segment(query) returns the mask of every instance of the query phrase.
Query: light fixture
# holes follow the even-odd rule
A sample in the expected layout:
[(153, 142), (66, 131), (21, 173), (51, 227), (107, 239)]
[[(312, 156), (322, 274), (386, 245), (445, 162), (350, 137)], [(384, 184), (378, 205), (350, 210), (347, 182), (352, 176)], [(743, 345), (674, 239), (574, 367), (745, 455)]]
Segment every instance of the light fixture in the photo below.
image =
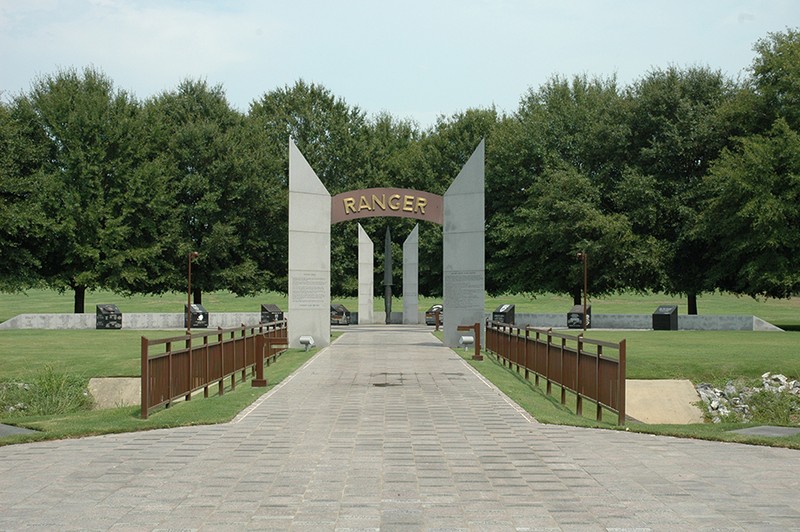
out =
[(305, 347), (305, 351), (308, 351), (309, 348), (315, 346), (315, 342), (312, 336), (305, 335), (299, 337), (299, 343)]
[(462, 335), (459, 339), (459, 344), (464, 346), (464, 350), (467, 351), (468, 347), (474, 344), (474, 336), (472, 335)]

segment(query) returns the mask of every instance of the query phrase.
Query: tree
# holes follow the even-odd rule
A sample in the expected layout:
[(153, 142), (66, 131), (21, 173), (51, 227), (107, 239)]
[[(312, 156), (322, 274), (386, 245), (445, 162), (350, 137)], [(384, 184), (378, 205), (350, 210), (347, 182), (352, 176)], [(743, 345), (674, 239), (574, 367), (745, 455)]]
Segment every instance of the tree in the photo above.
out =
[[(576, 253), (586, 247), (592, 263), (609, 253), (614, 256), (614, 261), (603, 261), (604, 267), (619, 263), (621, 259), (615, 255), (626, 247), (602, 236), (607, 232), (630, 235), (631, 227), (624, 213), (615, 212), (610, 195), (626, 170), (626, 150), (629, 140), (629, 105), (618, 90), (615, 80), (577, 76), (569, 80), (556, 76), (535, 91), (531, 90), (522, 100), (518, 112), (500, 121), (496, 129), (493, 152), (487, 172), (487, 249), (493, 250), (488, 267), (491, 280), (491, 291), (498, 292), (505, 290), (534, 293), (550, 290), (571, 294), (579, 301), (581, 272), (573, 276)], [(605, 279), (595, 279), (600, 290), (609, 291), (631, 288), (641, 290), (653, 286), (655, 275), (633, 275), (626, 279), (623, 271), (615, 277), (610, 271), (602, 274)], [(544, 255), (554, 262), (543, 270), (536, 259), (529, 259), (531, 237), (541, 246), (532, 255)], [(559, 204), (559, 212), (548, 213), (544, 197)], [(550, 188), (563, 187), (575, 193), (570, 206), (570, 198)], [(552, 279), (532, 272), (532, 268), (557, 274)], [(576, 227), (582, 227), (581, 238), (577, 237)], [(645, 253), (637, 248), (635, 255)]]
[(493, 253), (502, 263), (515, 265), (503, 272), (502, 280), (509, 293), (566, 293), (572, 295), (575, 304), (580, 303), (583, 284), (582, 262), (577, 259), (578, 252), (586, 252), (589, 258), (590, 282), (590, 294), (601, 295), (647, 285), (657, 266), (651, 242), (636, 236), (627, 217), (621, 214), (603, 212), (600, 188), (587, 177), (568, 165), (559, 168), (547, 169), (542, 177), (531, 184), (525, 191), (525, 201), (516, 208), (513, 214), (500, 221), (499, 233), (503, 243)]
[(630, 162), (631, 168), (613, 194), (618, 206), (631, 206), (630, 195), (625, 199), (625, 188), (638, 180), (638, 186), (648, 184), (647, 195), (656, 202), (658, 215), (650, 226), (639, 225), (642, 234), (657, 238), (663, 253), (663, 269), (667, 283), (665, 287), (668, 292), (688, 295), (688, 314), (697, 314), (697, 296), (708, 287), (706, 273), (709, 267), (700, 260), (707, 243), (697, 238), (699, 234), (694, 230), (702, 198), (699, 186), (710, 165), (729, 141), (719, 111), (730, 100), (736, 89), (719, 71), (695, 67), (683, 70), (671, 67), (665, 70), (654, 70), (633, 86), (628, 95), (631, 105), (630, 126), (631, 134), (630, 145), (634, 156)]
[(740, 140), (735, 150), (726, 150), (712, 168), (705, 182), (708, 197), (703, 211), (701, 228), (706, 240), (712, 244), (706, 252), (711, 268), (709, 275), (712, 286), (738, 294), (783, 298), (797, 294), (800, 289), (800, 241), (797, 237), (797, 229), (800, 225), (800, 136), (782, 119), (778, 119), (768, 135), (754, 135)]
[(52, 76), (45, 76), (36, 81), (29, 95), (21, 97), (17, 105), (28, 110), (42, 156), (39, 166), (25, 172), (24, 178), (33, 179), (42, 191), (41, 209), (51, 218), (48, 227), (50, 235), (37, 252), (39, 274), (48, 285), (59, 290), (72, 289), (75, 294), (74, 312), (84, 312), (85, 290), (104, 286), (116, 254), (121, 248), (120, 235), (128, 230), (117, 222), (116, 201), (136, 163), (131, 125), (139, 107), (125, 92), (114, 89), (112, 81), (98, 70), (87, 68), (80, 73), (75, 70), (64, 70)]
[(706, 199), (697, 232), (710, 244), (706, 250), (706, 261), (710, 264), (709, 283), (716, 288), (750, 296), (789, 297), (798, 293), (800, 282), (796, 229), (800, 216), (797, 205), (800, 193), (800, 109), (800, 34), (795, 29), (780, 33), (773, 33), (756, 43), (751, 79), (737, 100), (739, 116), (749, 116), (751, 125), (740, 131), (741, 136), (732, 148), (724, 151), (711, 168), (704, 182)]
[(15, 291), (36, 285), (39, 279), (38, 270), (40, 263), (37, 250), (41, 249), (47, 232), (48, 220), (42, 207), (39, 182), (37, 174), (42, 156), (42, 148), (45, 144), (40, 131), (33, 126), (33, 114), (30, 106), (25, 105), (25, 100), (17, 99), (12, 105), (0, 103), (0, 258), (0, 290)]
[(255, 293), (267, 287), (270, 274), (266, 269), (267, 221), (259, 217), (264, 207), (272, 205), (267, 196), (271, 188), (263, 187), (258, 177), (257, 156), (251, 157), (247, 150), (259, 148), (252, 144), (244, 116), (231, 108), (221, 86), (210, 86), (204, 81), (186, 79), (175, 90), (164, 93), (146, 103), (148, 122), (148, 149), (152, 169), (172, 191), (170, 227), (173, 243), (165, 258), (171, 267), (165, 281), (171, 290), (182, 290), (186, 285), (187, 256), (192, 252), (200, 253), (192, 267), (193, 303), (202, 303), (203, 291), (228, 290), (239, 295)]
[(784, 32), (769, 33), (767, 37), (758, 41), (753, 49), (758, 53), (751, 67), (752, 84), (758, 99), (756, 104), (761, 118), (757, 123), (761, 125), (761, 133), (769, 130), (776, 119), (783, 118), (793, 131), (800, 131), (800, 32), (796, 29), (788, 29)]
[[(426, 190), (429, 185), (425, 183), (425, 169), (420, 142), (422, 134), (414, 123), (408, 120), (399, 120), (387, 113), (381, 113), (367, 121), (365, 137), (364, 172), (358, 181), (349, 186), (354, 189), (390, 187)], [(382, 297), (384, 272), (383, 265), (384, 250), (383, 241), (387, 225), (390, 229), (393, 242), (393, 255), (395, 259), (393, 280), (395, 284), (393, 291), (397, 295), (403, 282), (402, 271), (398, 258), (402, 255), (402, 245), (418, 220), (394, 218), (367, 218), (359, 221), (375, 244), (374, 271), (374, 285), (376, 289), (376, 295)], [(350, 246), (354, 251), (357, 238), (354, 224), (343, 224), (342, 229), (346, 234)], [(422, 223), (419, 230), (427, 235), (429, 231), (437, 232), (437, 225)], [(357, 287), (350, 287), (351, 293), (356, 292)], [(419, 270), (427, 272), (427, 264)], [(352, 278), (351, 283), (355, 284), (356, 278)]]

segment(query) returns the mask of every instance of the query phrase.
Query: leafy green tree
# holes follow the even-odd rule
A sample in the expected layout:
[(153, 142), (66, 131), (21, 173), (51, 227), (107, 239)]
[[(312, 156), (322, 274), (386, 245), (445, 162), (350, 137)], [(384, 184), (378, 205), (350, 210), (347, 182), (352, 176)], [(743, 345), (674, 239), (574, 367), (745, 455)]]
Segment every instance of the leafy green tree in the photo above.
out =
[(492, 253), (504, 263), (516, 265), (504, 271), (501, 280), (510, 293), (568, 293), (576, 304), (580, 302), (583, 286), (583, 264), (577, 257), (578, 252), (586, 252), (589, 259), (589, 293), (596, 296), (647, 285), (657, 266), (652, 249), (652, 243), (636, 236), (626, 215), (604, 212), (600, 188), (592, 180), (567, 164), (560, 168), (549, 169), (524, 192), (525, 201), (515, 209), (514, 213), (499, 223), (504, 244)]
[(0, 289), (8, 291), (20, 290), (36, 285), (38, 281), (39, 256), (37, 252), (41, 247), (47, 233), (48, 219), (42, 207), (38, 172), (45, 142), (40, 130), (35, 129), (33, 110), (20, 99), (10, 104), (0, 102), (0, 258)]
[[(422, 134), (416, 125), (408, 120), (399, 120), (387, 113), (381, 113), (367, 121), (366, 132), (366, 149), (363, 173), (358, 181), (351, 185), (352, 189), (387, 187), (406, 188), (421, 190), (427, 190), (427, 186), (424, 182), (424, 165), (420, 143)], [(390, 229), (393, 242), (394, 267), (393, 272), (393, 294), (401, 294), (403, 281), (401, 260), (402, 252), (402, 245), (417, 221), (397, 218), (367, 218), (359, 221), (373, 241), (375, 248), (374, 262), (375, 266), (374, 275), (375, 297), (382, 297), (384, 273), (383, 265), (384, 251), (384, 238), (387, 225)], [(342, 227), (350, 245), (354, 251), (357, 239), (355, 228), (356, 224), (350, 223), (355, 227)], [(433, 224), (421, 223), (420, 231), (430, 231)], [(356, 293), (358, 287), (351, 287), (351, 292)]]
[(794, 229), (798, 223), (798, 178), (800, 167), (800, 110), (800, 32), (790, 29), (784, 32), (772, 33), (754, 45), (757, 55), (752, 64), (750, 78), (735, 100), (736, 106), (728, 115), (748, 124), (736, 131), (740, 136), (733, 148), (724, 151), (718, 160), (712, 165), (704, 184), (705, 203), (697, 233), (709, 243), (705, 254), (712, 287), (750, 296), (787, 297), (797, 294), (800, 287), (798, 268), (798, 246)]
[(165, 258), (171, 265), (164, 280), (172, 290), (185, 289), (189, 253), (198, 252), (199, 256), (192, 266), (193, 303), (202, 303), (203, 291), (228, 290), (238, 295), (251, 294), (269, 287), (270, 274), (265, 257), (269, 248), (267, 237), (268, 220), (261, 219), (260, 214), (272, 205), (269, 195), (271, 188), (262, 186), (256, 162), (264, 159), (249, 154), (249, 150), (259, 148), (254, 145), (244, 116), (231, 108), (221, 86), (210, 86), (204, 81), (186, 79), (175, 90), (164, 93), (146, 103), (148, 137), (151, 171), (160, 176), (172, 192), (171, 215), (167, 224), (173, 243)]
[(98, 70), (87, 68), (80, 73), (75, 70), (64, 70), (37, 80), (29, 94), (21, 97), (18, 106), (31, 109), (29, 114), (37, 138), (44, 139), (38, 148), (42, 156), (39, 167), (26, 172), (25, 177), (35, 179), (43, 192), (40, 207), (49, 215), (49, 236), (37, 252), (40, 277), (50, 286), (60, 290), (71, 289), (75, 295), (74, 312), (84, 312), (85, 290), (106, 286), (108, 281), (106, 277), (124, 246), (122, 235), (127, 229), (120, 221), (118, 195), (123, 191), (136, 163), (134, 128), (130, 124), (136, 120), (138, 104), (123, 91), (114, 90), (112, 81)]
[(786, 31), (772, 33), (757, 42), (754, 48), (757, 54), (751, 67), (752, 84), (757, 97), (756, 104), (761, 119), (756, 121), (761, 127), (760, 134), (770, 130), (774, 121), (782, 117), (793, 131), (800, 131), (800, 32), (796, 29), (787, 29)]
[(705, 188), (708, 194), (699, 229), (710, 244), (705, 254), (711, 266), (709, 274), (712, 286), (738, 294), (783, 298), (790, 297), (800, 292), (800, 241), (796, 232), (800, 224), (800, 136), (784, 119), (779, 118), (770, 132), (764, 135), (754, 135), (741, 139), (734, 150), (725, 150), (719, 160), (714, 163), (705, 182)]
[[(635, 247), (631, 224), (623, 213), (617, 212), (611, 194), (626, 173), (627, 149), (629, 138), (629, 105), (617, 87), (616, 80), (576, 76), (570, 80), (556, 76), (536, 91), (531, 91), (521, 100), (519, 111), (499, 122), (496, 129), (493, 152), (487, 171), (488, 219), (487, 249), (491, 250), (489, 268), (492, 291), (539, 293), (549, 290), (569, 294), (579, 303), (583, 276), (574, 256), (585, 248), (593, 264), (601, 258), (602, 268), (591, 268), (594, 293), (631, 288), (641, 290), (652, 287), (657, 277), (653, 272), (652, 250), (647, 254), (651, 241), (644, 239)], [(623, 263), (623, 252), (630, 253), (628, 270), (617, 274), (604, 268)], [(541, 203), (545, 197), (558, 205), (558, 212), (547, 213), (548, 203)], [(538, 256), (546, 256), (549, 263), (542, 269)], [(608, 233), (619, 235), (619, 240), (604, 237)], [(641, 274), (646, 265), (650, 268), (650, 275)], [(565, 189), (572, 191), (572, 196), (561, 196)], [(541, 247), (530, 248), (531, 238)], [(538, 274), (531, 273), (535, 264)]]
[[(667, 282), (665, 289), (669, 292), (688, 296), (688, 314), (697, 314), (697, 296), (707, 289), (707, 265), (701, 261), (706, 244), (694, 230), (702, 198), (699, 186), (710, 165), (729, 141), (720, 113), (737, 89), (718, 71), (695, 67), (683, 69), (671, 67), (665, 70), (654, 70), (633, 85), (628, 96), (631, 103), (630, 127), (631, 133), (630, 148), (633, 156), (628, 170), (611, 196), (617, 207), (628, 208), (632, 219), (637, 218), (637, 230), (658, 240), (663, 254), (663, 271)], [(632, 205), (631, 192), (624, 190), (632, 185), (653, 202), (659, 214), (655, 217)], [(644, 220), (652, 220), (648, 227)]]

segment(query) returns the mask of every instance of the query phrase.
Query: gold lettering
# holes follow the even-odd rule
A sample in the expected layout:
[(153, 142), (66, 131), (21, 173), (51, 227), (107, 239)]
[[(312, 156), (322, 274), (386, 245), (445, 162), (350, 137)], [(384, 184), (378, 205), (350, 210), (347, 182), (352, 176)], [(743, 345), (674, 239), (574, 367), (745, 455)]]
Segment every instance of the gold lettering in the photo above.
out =
[(351, 197), (349, 198), (344, 198), (343, 200), (345, 216), (351, 212), (355, 213), (356, 212), (357, 212), (355, 205), (355, 199)]
[(413, 212), (414, 196), (409, 195), (405, 195), (403, 201), (403, 211), (408, 212)]
[(377, 206), (381, 208), (381, 210), (386, 210), (386, 198), (385, 194), (382, 194), (379, 199), (379, 197), (373, 194), (372, 196), (373, 208), (373, 210)]
[(400, 209), (400, 200), (401, 196), (398, 194), (392, 194), (388, 200), (389, 208), (392, 210), (396, 211)]
[(422, 197), (417, 197), (416, 199), (416, 203), (415, 210), (424, 215), (425, 213), (425, 208), (427, 204), (427, 199), (426, 199)]
[(373, 210), (369, 203), (367, 198), (364, 195), (360, 196), (360, 197), (358, 209), (359, 213), (362, 209), (370, 210), (369, 211)]

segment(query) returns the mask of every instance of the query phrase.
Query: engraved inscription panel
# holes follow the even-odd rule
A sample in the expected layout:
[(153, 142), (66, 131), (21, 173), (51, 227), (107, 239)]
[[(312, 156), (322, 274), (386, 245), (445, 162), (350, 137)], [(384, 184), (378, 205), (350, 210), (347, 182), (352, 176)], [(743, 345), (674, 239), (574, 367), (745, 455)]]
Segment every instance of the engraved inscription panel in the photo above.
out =
[(297, 309), (328, 309), (328, 291), (327, 276), (323, 274), (311, 272), (294, 273), (290, 278), (291, 287), (290, 291), (293, 307)]

